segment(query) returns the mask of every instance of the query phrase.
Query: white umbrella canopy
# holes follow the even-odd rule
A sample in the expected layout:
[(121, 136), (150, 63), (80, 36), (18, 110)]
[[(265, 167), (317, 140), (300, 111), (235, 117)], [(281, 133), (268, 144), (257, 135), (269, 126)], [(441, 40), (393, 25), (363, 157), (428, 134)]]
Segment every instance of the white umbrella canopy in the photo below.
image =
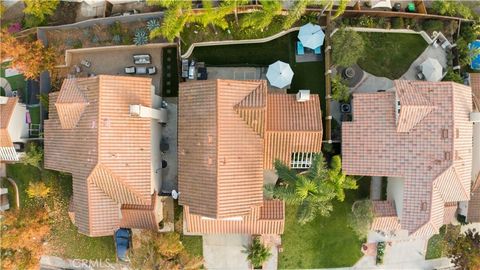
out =
[(423, 74), (424, 75), (426, 80), (436, 82), (441, 80), (443, 76), (443, 69), (441, 65), (437, 60), (432, 58), (429, 58), (423, 62), (420, 66)]
[(286, 87), (286, 86), (290, 85), (294, 74), (292, 69), (291, 69), (290, 65), (281, 61), (276, 61), (276, 62), (270, 65), (269, 66), (266, 76), (271, 85), (280, 88)]
[(298, 38), (301, 42), (303, 46), (311, 49), (315, 49), (320, 46), (323, 45), (324, 41), (325, 35), (320, 26), (319, 25), (315, 25), (311, 23), (309, 23), (302, 26), (299, 31)]

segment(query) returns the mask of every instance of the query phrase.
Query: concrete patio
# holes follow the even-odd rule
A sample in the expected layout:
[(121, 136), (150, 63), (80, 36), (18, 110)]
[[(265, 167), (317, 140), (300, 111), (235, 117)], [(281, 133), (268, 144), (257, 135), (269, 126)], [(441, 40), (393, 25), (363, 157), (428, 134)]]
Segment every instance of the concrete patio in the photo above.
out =
[(204, 266), (207, 269), (230, 270), (228, 269), (234, 270), (251, 269), (248, 261), (247, 260), (247, 254), (242, 252), (251, 242), (251, 235), (233, 234), (226, 234), (224, 235), (203, 235), (203, 254), (205, 263)]

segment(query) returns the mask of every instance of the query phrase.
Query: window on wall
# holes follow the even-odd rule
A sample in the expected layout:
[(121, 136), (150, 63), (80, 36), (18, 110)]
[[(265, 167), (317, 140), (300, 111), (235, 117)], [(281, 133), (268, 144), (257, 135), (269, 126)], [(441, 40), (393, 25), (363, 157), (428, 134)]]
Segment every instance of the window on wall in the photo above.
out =
[(306, 152), (308, 153), (302, 152), (295, 152), (297, 153), (292, 153), (291, 164), (291, 168), (296, 169), (303, 169), (310, 168), (312, 163), (314, 153), (312, 152)]

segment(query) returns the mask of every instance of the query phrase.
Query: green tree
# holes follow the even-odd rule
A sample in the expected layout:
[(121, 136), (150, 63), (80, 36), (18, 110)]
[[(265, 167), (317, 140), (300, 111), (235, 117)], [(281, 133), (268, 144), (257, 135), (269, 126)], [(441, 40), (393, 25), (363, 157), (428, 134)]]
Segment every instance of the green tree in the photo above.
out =
[(293, 24), (295, 24), (305, 12), (307, 5), (308, 5), (313, 1), (309, 0), (296, 0), (298, 1), (294, 1), (294, 3), (290, 9), (289, 8), (288, 14), (283, 24), (283, 29), (287, 29), (291, 28)]
[(338, 75), (333, 78), (331, 85), (332, 83), (332, 99), (333, 99), (339, 102), (347, 102), (350, 98), (350, 89), (345, 83), (341, 76)]
[(44, 108), (47, 112), (48, 111), (49, 105), (49, 97), (48, 93), (40, 93), (40, 94), (36, 96), (38, 97), (41, 104)]
[(36, 199), (46, 199), (50, 192), (50, 188), (45, 185), (45, 183), (41, 182), (30, 182), (26, 192), (29, 198)]
[(474, 230), (468, 229), (464, 234), (456, 235), (451, 236), (446, 239), (447, 243), (447, 253), (453, 264), (458, 268), (455, 269), (467, 270), (480, 268), (480, 234)]
[[(465, 5), (462, 1), (444, 0), (435, 0), (432, 4), (432, 9), (437, 13), (441, 15), (455, 16), (459, 16), (467, 19), (471, 19), (475, 17), (475, 13), (473, 12), (472, 7)], [(478, 6), (478, 3), (476, 3), (476, 6)]]
[(250, 246), (246, 247), (243, 253), (247, 254), (247, 258), (254, 268), (260, 268), (271, 256), (272, 255), (269, 248), (261, 243), (259, 237), (254, 237)]
[(297, 215), (297, 219), (300, 224), (304, 224), (309, 222), (314, 219), (317, 215), (328, 216), (333, 209), (332, 200), (336, 199), (342, 202), (345, 198), (344, 189), (357, 189), (356, 180), (347, 176), (341, 171), (341, 160), (340, 156), (333, 156), (330, 168), (328, 167), (322, 154), (320, 153), (314, 156), (311, 167), (307, 171), (298, 174), (294, 171), (279, 161), (275, 161), (275, 168), (280, 179), (278, 185), (266, 185), (265, 190), (266, 196), (272, 198), (283, 199), (287, 204), (298, 205)]
[(341, 28), (333, 35), (332, 42), (332, 56), (334, 64), (339, 66), (348, 67), (354, 64), (363, 56), (365, 49), (365, 43), (361, 35), (354, 31)]
[(448, 68), (447, 72), (442, 81), (450, 81), (459, 83), (463, 83), (463, 80), (459, 73), (455, 72), (452, 68)]
[(191, 2), (187, 1), (160, 0), (159, 0), (148, 0), (146, 4), (153, 5), (159, 5), (168, 9), (164, 14), (164, 18), (160, 27), (153, 29), (150, 33), (150, 39), (162, 36), (168, 40), (169, 42), (173, 42), (174, 39), (180, 35), (184, 28), (186, 23), (190, 20), (193, 15), (191, 6)]
[(243, 16), (240, 22), (241, 28), (251, 28), (263, 31), (266, 28), (270, 25), (275, 16), (279, 14), (282, 10), (282, 2), (275, 0), (263, 0), (261, 2), (262, 6), (261, 10), (254, 11)]
[(244, 5), (248, 4), (249, 1), (247, 0), (224, 0), (224, 2), (223, 2), (225, 7), (228, 7), (233, 10), (234, 15), (236, 24), (239, 25), (238, 12), (238, 8)]
[(0, 2), (0, 16), (2, 16), (6, 10), (6, 7), (3, 2)]
[(27, 148), (25, 155), (21, 157), (20, 162), (21, 162), (26, 165), (30, 165), (35, 167), (40, 168), (42, 167), (43, 159), (43, 149), (38, 146), (37, 145), (32, 143)]
[(216, 34), (216, 26), (217, 26), (224, 30), (228, 28), (228, 23), (225, 16), (233, 12), (233, 7), (229, 5), (224, 5), (223, 3), (218, 7), (213, 7), (213, 0), (203, 0), (203, 12), (195, 15), (191, 17), (192, 21), (200, 24), (205, 27), (210, 24), (213, 28)]
[(56, 8), (60, 1), (61, 0), (24, 0), (25, 6), (24, 13), (28, 15), (31, 15), (38, 19), (40, 23), (42, 23), (46, 21), (46, 17), (55, 13)]
[(374, 218), (373, 207), (373, 203), (369, 200), (363, 200), (357, 201), (352, 205), (352, 211), (349, 215), (349, 225), (357, 234), (361, 239), (366, 238), (369, 231)]

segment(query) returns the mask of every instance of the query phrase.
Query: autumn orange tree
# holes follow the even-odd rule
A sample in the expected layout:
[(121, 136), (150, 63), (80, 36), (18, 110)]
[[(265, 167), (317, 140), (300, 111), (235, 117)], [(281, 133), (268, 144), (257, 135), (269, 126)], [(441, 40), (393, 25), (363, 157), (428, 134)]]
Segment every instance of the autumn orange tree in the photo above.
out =
[(7, 30), (4, 29), (0, 31), (0, 39), (3, 43), (0, 47), (0, 52), (2, 59), (11, 58), (10, 66), (21, 71), (26, 79), (37, 79), (42, 71), (48, 71), (50, 72), (54, 70), (56, 56), (54, 50), (43, 45), (41, 41), (37, 40), (29, 42), (18, 39), (11, 35)]

